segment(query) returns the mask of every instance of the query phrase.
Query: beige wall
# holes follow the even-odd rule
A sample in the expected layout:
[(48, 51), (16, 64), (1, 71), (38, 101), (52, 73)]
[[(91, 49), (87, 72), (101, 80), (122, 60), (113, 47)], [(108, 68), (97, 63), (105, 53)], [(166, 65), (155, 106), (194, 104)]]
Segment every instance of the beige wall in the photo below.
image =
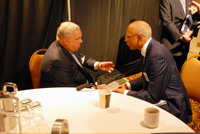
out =
[[(198, 36), (193, 38), (190, 44), (190, 49), (188, 54), (188, 58), (194, 55), (198, 55), (200, 51), (200, 32), (198, 32)], [(198, 0), (196, 1), (200, 3), (200, 0)]]
[(200, 51), (200, 33), (198, 33), (198, 35), (195, 39), (194, 37), (190, 44), (190, 49), (188, 54), (188, 58), (194, 55), (198, 55)]

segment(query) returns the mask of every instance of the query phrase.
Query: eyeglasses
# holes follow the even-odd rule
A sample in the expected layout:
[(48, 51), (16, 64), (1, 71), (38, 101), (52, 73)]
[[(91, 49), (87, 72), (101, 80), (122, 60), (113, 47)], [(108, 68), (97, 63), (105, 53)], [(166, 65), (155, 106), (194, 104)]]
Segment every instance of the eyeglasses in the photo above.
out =
[(79, 37), (74, 40), (78, 41), (83, 40), (81, 39), (83, 38)]
[(136, 35), (130, 36), (126, 35), (125, 38), (126, 40), (135, 36), (138, 36)]

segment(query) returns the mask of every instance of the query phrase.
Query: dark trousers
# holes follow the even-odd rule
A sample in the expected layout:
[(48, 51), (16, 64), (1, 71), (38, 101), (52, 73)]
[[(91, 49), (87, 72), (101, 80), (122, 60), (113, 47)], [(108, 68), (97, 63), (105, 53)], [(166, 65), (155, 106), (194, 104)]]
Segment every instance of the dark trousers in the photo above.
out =
[(180, 73), (182, 66), (187, 59), (187, 54), (189, 53), (184, 53), (180, 56), (174, 56), (174, 59), (176, 63), (177, 67)]

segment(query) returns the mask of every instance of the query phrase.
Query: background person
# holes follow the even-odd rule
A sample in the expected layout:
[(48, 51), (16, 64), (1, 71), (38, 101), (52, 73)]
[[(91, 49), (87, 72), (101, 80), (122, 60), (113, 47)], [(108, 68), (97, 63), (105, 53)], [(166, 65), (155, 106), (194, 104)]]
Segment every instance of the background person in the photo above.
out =
[(161, 35), (161, 43), (162, 43), (169, 49), (172, 54), (176, 62), (177, 66), (179, 70), (180, 71), (183, 64), (186, 61), (188, 52), (189, 52), (189, 44), (192, 39), (192, 36), (193, 32), (191, 31), (189, 31), (184, 34), (181, 33), (181, 29), (187, 14), (191, 15), (191, 11), (189, 10), (187, 10), (189, 6), (189, 3), (193, 1), (191, 0), (160, 0), (160, 16), (163, 27)]
[[(191, 10), (191, 12), (193, 15), (196, 14), (200, 13), (200, 3), (197, 2), (193, 0), (191, 3), (188, 3), (192, 6), (188, 8), (190, 9), (188, 10)], [(199, 28), (200, 28), (200, 24), (199, 26), (200, 22), (199, 19), (200, 21), (200, 16), (198, 15), (197, 19), (198, 21), (198, 25), (197, 23), (198, 27)]]

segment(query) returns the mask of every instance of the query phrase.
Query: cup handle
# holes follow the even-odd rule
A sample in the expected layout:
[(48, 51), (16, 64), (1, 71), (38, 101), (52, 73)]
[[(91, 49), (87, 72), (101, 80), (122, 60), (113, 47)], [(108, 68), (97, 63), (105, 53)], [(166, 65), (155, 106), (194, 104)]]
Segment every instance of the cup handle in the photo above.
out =
[[(17, 93), (18, 89), (16, 84), (11, 82), (6, 82), (5, 84), (4, 82), (3, 89), (3, 93), (4, 95), (8, 95), (13, 98)], [(11, 92), (7, 91), (7, 87), (12, 87), (13, 88), (13, 92)]]

